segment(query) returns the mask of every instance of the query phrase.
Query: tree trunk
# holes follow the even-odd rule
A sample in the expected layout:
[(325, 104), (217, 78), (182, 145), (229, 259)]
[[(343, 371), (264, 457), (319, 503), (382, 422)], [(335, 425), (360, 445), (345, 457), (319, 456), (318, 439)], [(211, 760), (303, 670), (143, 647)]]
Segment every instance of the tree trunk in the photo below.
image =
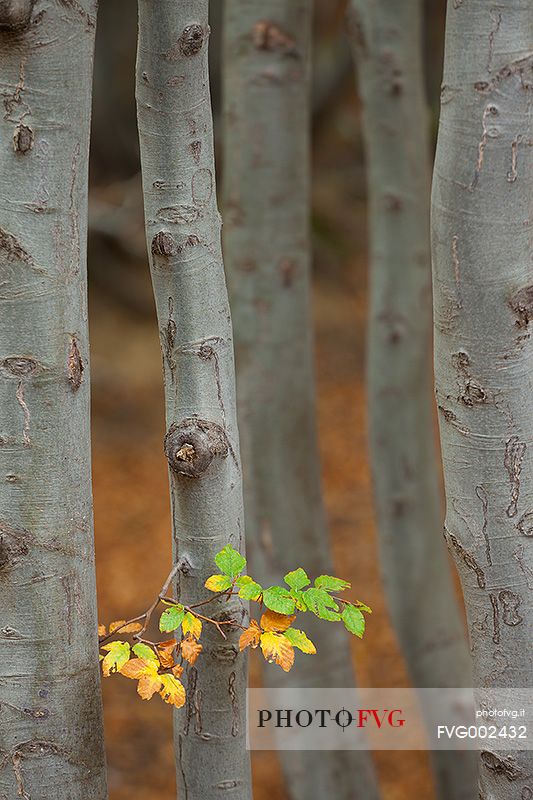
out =
[[(310, 54), (312, 3), (308, 0), (227, 0), (225, 7), (224, 50), (224, 243), (235, 324), (239, 412), (245, 474), (246, 526), (253, 574), (265, 585), (273, 583), (300, 563), (314, 576), (331, 571), (331, 557), (322, 502), (316, 429), (309, 292), (309, 206)], [(280, 753), (291, 798), (325, 797), (333, 790), (336, 798), (377, 798), (378, 792), (369, 754), (345, 751), (317, 754), (309, 752)], [(325, 687), (353, 686), (349, 647), (342, 627), (325, 625), (310, 615), (305, 627), (320, 653), (316, 659), (301, 657), (288, 675), (266, 666), (265, 680), (269, 685)]]
[[(371, 262), (370, 273), (370, 303), (367, 354), (367, 391), (370, 454), (379, 537), (381, 566), (390, 613), (415, 687), (456, 687), (470, 684), (470, 666), (463, 625), (458, 608), (445, 544), (441, 537), (442, 511), (431, 399), (431, 280), (429, 220), (429, 119), (424, 90), (421, 57), (422, 0), (382, 0), (369, 4), (367, 0), (351, 0), (350, 32), (357, 63), (367, 160)], [(472, 753), (433, 752), (437, 791), (443, 800), (470, 798), (474, 790), (476, 761)]]
[[(208, 73), (208, 0), (139, 0), (140, 28), (137, 75), (137, 96), (147, 236), (164, 361), (167, 426), (165, 449), (169, 463), (175, 556), (181, 566), (178, 592), (187, 604), (205, 598), (204, 580), (214, 571), (214, 556), (228, 541), (243, 553), (242, 491), (238, 435), (236, 421), (232, 332), (220, 243), (220, 218), (216, 203), (212, 125)], [(238, 653), (238, 630), (233, 630), (224, 641), (211, 625), (203, 634), (204, 650), (196, 665), (188, 669), (188, 702), (185, 710), (176, 714), (175, 735), (178, 782), (182, 800), (225, 798), (229, 792), (238, 800), (251, 797), (249, 759), (245, 744), (246, 658)], [(220, 604), (216, 612), (223, 619), (230, 613), (244, 618), (246, 611), (240, 601)]]
[[(496, 5), (468, 1), (448, 4), (444, 78), (432, 201), (436, 384), (447, 502), (445, 536), (459, 570), (466, 602), (475, 685), (489, 687), (532, 687), (533, 679), (531, 652), (533, 613), (533, 563), (531, 545), (533, 510), (533, 468), (531, 384), (533, 349), (529, 329), (533, 311), (533, 273), (530, 229), (533, 194), (531, 95), (533, 87), (533, 6), (521, 0), (504, 0)], [(516, 800), (532, 796), (533, 753), (510, 754), (481, 753), (480, 797), (484, 800)]]
[(92, 70), (96, 1), (64, 2), (40, 8), (40, 3), (0, 1), (0, 58), (2, 74), (3, 112), (1, 120), (0, 182), (3, 196), (0, 227), (0, 798), (44, 800), (54, 797), (76, 800), (103, 800), (107, 796), (98, 661), (90, 459), (89, 379), (86, 280), (87, 179)]

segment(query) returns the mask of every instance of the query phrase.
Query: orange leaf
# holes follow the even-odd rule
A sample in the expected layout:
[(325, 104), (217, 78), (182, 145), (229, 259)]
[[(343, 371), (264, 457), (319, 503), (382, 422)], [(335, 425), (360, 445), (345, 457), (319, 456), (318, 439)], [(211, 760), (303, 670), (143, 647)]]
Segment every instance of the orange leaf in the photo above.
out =
[(250, 645), (253, 649), (257, 647), (260, 641), (261, 633), (261, 629), (256, 620), (251, 620), (249, 628), (242, 633), (239, 640), (239, 647), (241, 651)]
[(260, 622), (261, 628), (265, 631), (283, 632), (288, 628), (295, 619), (295, 615), (289, 616), (275, 612), (271, 610), (267, 610), (262, 616)]
[(176, 666), (172, 667), (172, 671), (173, 675), (177, 678), (180, 678), (184, 671), (183, 667), (180, 665), (174, 665)]
[(171, 668), (174, 664), (174, 655), (173, 651), (177, 643), (175, 638), (164, 641), (158, 644), (158, 655), (161, 665), (165, 668)]
[(181, 642), (181, 651), (182, 655), (190, 664), (194, 664), (197, 659), (203, 648), (201, 644), (189, 636)]
[(121, 633), (137, 633), (142, 630), (142, 624), (138, 622), (134, 622), (127, 625), (121, 628)]
[(99, 624), (98, 627), (98, 636), (102, 636), (106, 635), (106, 626), (102, 624)]
[(143, 700), (150, 700), (154, 693), (161, 691), (163, 677), (156, 674), (143, 674), (138, 681), (137, 692)]
[(158, 666), (157, 662), (139, 658), (134, 658), (125, 663), (123, 667), (119, 670), (121, 674), (128, 678), (135, 679), (139, 679), (144, 676), (157, 674), (157, 670)]
[(179, 680), (172, 675), (160, 675), (162, 685), (159, 692), (164, 701), (175, 706), (177, 709), (184, 705), (186, 697), (185, 689)]
[(261, 635), (261, 649), (266, 660), (277, 663), (286, 673), (290, 670), (294, 662), (294, 649), (287, 639), (283, 635), (273, 632), (266, 632)]
[(142, 629), (142, 625), (138, 622), (126, 624), (127, 620), (118, 620), (110, 623), (109, 628), (110, 633), (120, 630), (121, 633), (137, 633)]
[(114, 633), (116, 631), (121, 628), (121, 626), (126, 624), (126, 620), (119, 620), (117, 621), (111, 622), (109, 625), (109, 631), (110, 633)]

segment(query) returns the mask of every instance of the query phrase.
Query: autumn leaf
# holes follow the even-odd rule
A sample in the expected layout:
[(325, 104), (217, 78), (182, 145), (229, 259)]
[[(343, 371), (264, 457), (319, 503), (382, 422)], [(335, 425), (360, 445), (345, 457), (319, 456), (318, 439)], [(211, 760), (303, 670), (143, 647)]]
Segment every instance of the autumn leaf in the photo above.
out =
[(251, 646), (252, 648), (256, 648), (260, 642), (261, 634), (261, 629), (256, 620), (250, 620), (250, 626), (240, 635), (239, 644), (240, 651), (244, 650), (246, 647)]
[(194, 639), (188, 635), (181, 643), (181, 653), (184, 659), (190, 663), (190, 664), (194, 664), (197, 659), (203, 648), (201, 644)]
[(120, 671), (124, 664), (129, 660), (130, 654), (130, 646), (128, 642), (115, 641), (103, 646), (102, 649), (108, 651), (102, 662), (102, 668), (103, 674), (106, 678), (111, 674)]
[(167, 674), (160, 676), (162, 685), (159, 692), (164, 701), (175, 706), (177, 709), (184, 705), (186, 697), (185, 689), (179, 680), (172, 675)]
[(265, 631), (283, 632), (288, 628), (295, 619), (294, 615), (290, 616), (278, 613), (274, 611), (268, 610), (262, 615), (260, 622), (261, 628)]
[(139, 622), (135, 622), (127, 624), (127, 620), (121, 620), (110, 623), (109, 628), (109, 633), (113, 633), (119, 631), (122, 633), (136, 633), (142, 630), (142, 626)]
[(177, 644), (177, 640), (173, 638), (162, 642), (158, 643), (158, 656), (162, 666), (166, 669), (172, 667), (174, 664), (174, 650)]
[(303, 631), (289, 627), (283, 634), (293, 647), (296, 647), (306, 654), (316, 654), (316, 647)]
[(262, 634), (260, 643), (263, 654), (266, 660), (270, 662), (274, 662), (281, 666), (284, 671), (288, 672), (291, 668), (294, 662), (294, 650), (291, 644), (283, 634), (268, 631)]
[(124, 676), (131, 679), (139, 679), (144, 675), (153, 674), (157, 674), (159, 663), (155, 661), (141, 658), (129, 659), (121, 668), (120, 673)]
[(184, 669), (181, 665), (177, 664), (172, 667), (172, 674), (177, 678), (181, 677), (184, 671)]
[(246, 559), (228, 543), (215, 557), (215, 562), (223, 573), (233, 579), (237, 577), (242, 571), (246, 565)]
[(166, 609), (161, 615), (159, 623), (159, 627), (162, 632), (171, 632), (180, 627), (185, 614), (185, 610), (182, 604), (176, 604), (178, 605), (173, 605)]
[(152, 660), (158, 662), (158, 658), (154, 650), (149, 646), (143, 643), (136, 643), (132, 649), (135, 655), (141, 658), (148, 660)]
[(208, 590), (215, 592), (220, 592), (225, 591), (231, 588), (232, 584), (232, 580), (226, 575), (216, 575), (209, 576), (204, 585)]
[(164, 676), (161, 676), (156, 673), (145, 674), (140, 677), (137, 687), (137, 692), (143, 700), (150, 700), (155, 693), (160, 691), (162, 686)]
[(200, 619), (190, 612), (187, 611), (182, 622), (182, 630), (185, 637), (190, 633), (194, 639), (199, 639), (202, 631), (202, 623)]
[(106, 626), (102, 624), (99, 624), (98, 627), (98, 635), (99, 637), (107, 635), (106, 634)]

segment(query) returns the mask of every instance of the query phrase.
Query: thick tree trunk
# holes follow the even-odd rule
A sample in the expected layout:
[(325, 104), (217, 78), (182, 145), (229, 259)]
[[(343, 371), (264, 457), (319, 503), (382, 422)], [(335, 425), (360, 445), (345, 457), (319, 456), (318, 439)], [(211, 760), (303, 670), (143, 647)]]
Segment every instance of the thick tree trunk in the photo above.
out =
[[(229, 541), (243, 553), (242, 487), (236, 419), (232, 331), (220, 244), (220, 219), (216, 202), (212, 126), (208, 73), (208, 0), (139, 0), (140, 28), (137, 77), (137, 96), (147, 235), (164, 362), (167, 426), (165, 449), (169, 461), (175, 554), (181, 566), (179, 593), (187, 603), (205, 598), (204, 580), (214, 571), (214, 555)], [(195, 666), (188, 669), (188, 702), (185, 710), (176, 714), (175, 734), (178, 781), (182, 797), (188, 800), (232, 797), (245, 800), (251, 795), (249, 761), (245, 746), (246, 658), (238, 652), (238, 630), (232, 631), (224, 641), (215, 630), (203, 633), (204, 651)], [(217, 612), (222, 617), (232, 612), (244, 618), (245, 608), (238, 603), (222, 603)]]
[[(530, 222), (533, 209), (531, 94), (533, 87), (533, 5), (525, 0), (504, 0), (493, 7), (479, 0), (448, 5), (444, 78), (432, 203), (435, 328), (435, 369), (447, 502), (445, 534), (460, 573), (467, 607), (475, 685), (493, 687), (533, 687), (531, 644), (533, 640), (533, 562), (531, 537), (533, 513), (533, 425), (531, 395), (533, 356), (530, 328), (533, 311), (533, 275)], [(484, 800), (516, 800), (532, 796), (533, 754), (481, 753), (480, 797)]]
[(0, 2), (0, 62), (4, 111), (0, 123), (0, 182), (3, 199), (0, 214), (0, 798), (103, 800), (107, 797), (98, 662), (90, 458), (89, 386), (86, 281), (87, 181), (92, 69), (96, 2), (37, 4), (20, 2)]
[[(224, 243), (235, 324), (239, 411), (245, 473), (246, 526), (253, 574), (265, 584), (273, 583), (299, 563), (315, 576), (331, 570), (331, 558), (321, 494), (319, 458), (316, 433), (309, 290), (309, 211), (310, 51), (312, 4), (309, 0), (251, 0), (227, 0), (225, 7), (224, 48)], [(300, 753), (280, 753), (291, 798), (325, 797), (333, 790), (336, 798), (376, 798), (378, 793), (369, 754), (352, 752)], [(340, 687), (354, 685), (349, 649), (343, 628), (327, 625), (310, 616), (305, 627), (320, 652), (316, 659), (301, 657), (288, 675), (266, 666), (265, 680), (269, 685)]]
[[(431, 400), (431, 280), (429, 220), (429, 119), (425, 98), (421, 57), (421, 0), (376, 0), (352, 0), (349, 27), (357, 65), (367, 157), (371, 262), (370, 275), (370, 304), (367, 353), (369, 440), (380, 547), (381, 566), (390, 613), (414, 684), (421, 687), (453, 687), (470, 685), (470, 666), (463, 624), (458, 609), (446, 548), (441, 536), (442, 512)], [(475, 759), (471, 753), (435, 752), (433, 756), (438, 794), (447, 800), (471, 797), (475, 784)]]

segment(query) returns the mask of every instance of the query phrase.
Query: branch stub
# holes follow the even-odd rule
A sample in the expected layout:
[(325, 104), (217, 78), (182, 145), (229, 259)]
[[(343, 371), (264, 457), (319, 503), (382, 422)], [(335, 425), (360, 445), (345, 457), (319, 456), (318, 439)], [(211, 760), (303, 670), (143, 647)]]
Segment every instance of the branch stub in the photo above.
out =
[(218, 424), (193, 417), (174, 424), (170, 427), (165, 437), (164, 444), (165, 453), (170, 467), (174, 473), (193, 478), (200, 477), (209, 467), (215, 456), (225, 457), (228, 452), (228, 442), (224, 429)]

